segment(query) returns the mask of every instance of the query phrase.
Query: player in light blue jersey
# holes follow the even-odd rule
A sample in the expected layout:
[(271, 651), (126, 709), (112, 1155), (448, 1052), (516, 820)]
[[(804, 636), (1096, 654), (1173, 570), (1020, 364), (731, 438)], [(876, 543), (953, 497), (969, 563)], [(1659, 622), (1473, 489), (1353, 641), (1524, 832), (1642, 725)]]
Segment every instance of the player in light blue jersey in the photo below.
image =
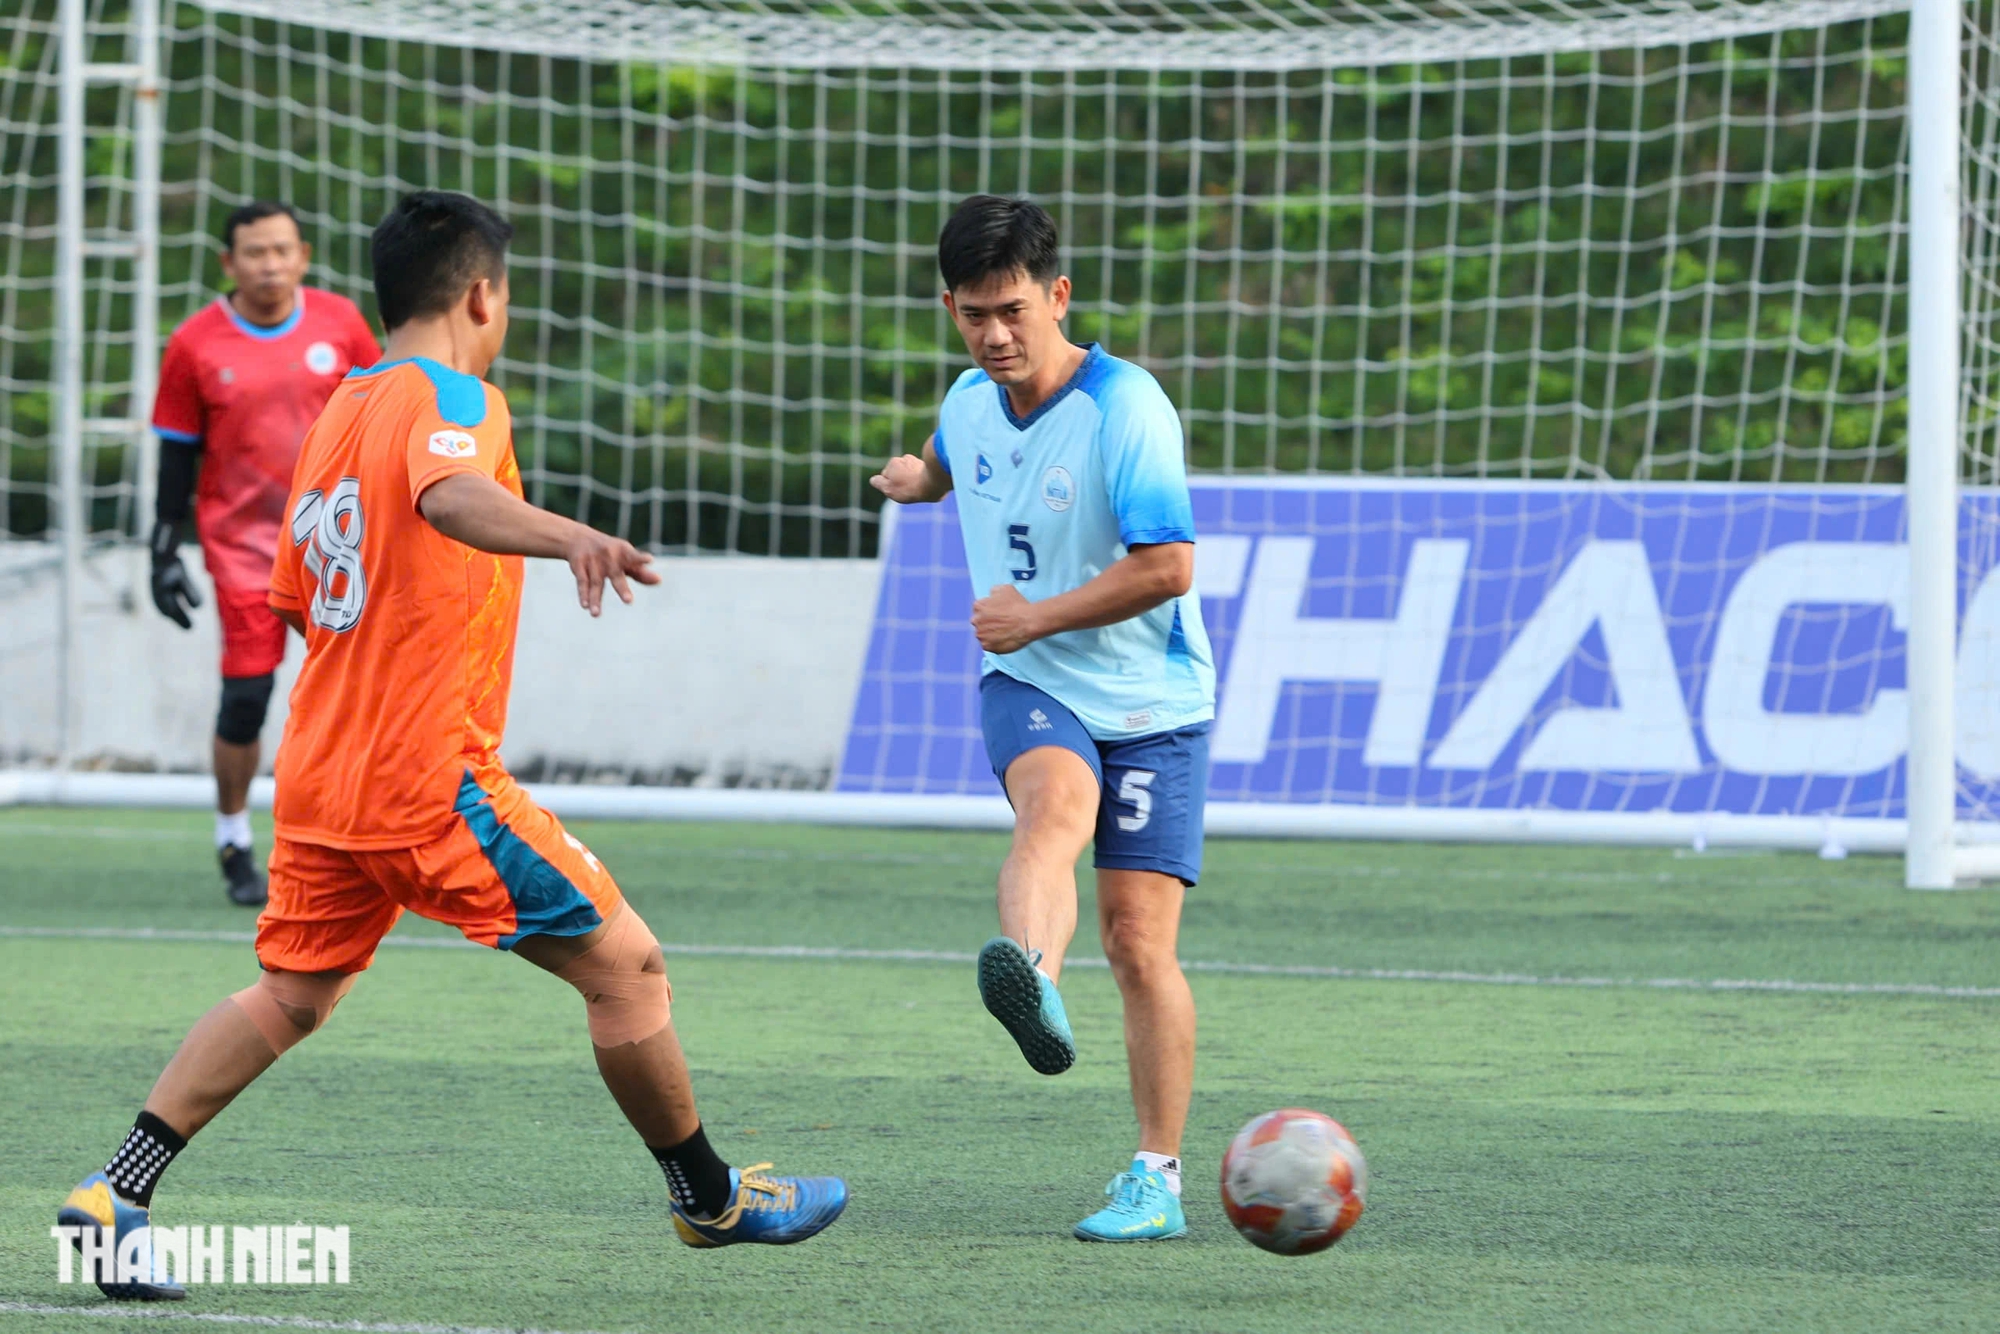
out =
[(998, 877), (999, 936), (980, 951), (980, 994), (1038, 1072), (1057, 1075), (1075, 1061), (1075, 1046), (1056, 984), (1078, 918), (1074, 863), (1094, 838), (1100, 936), (1122, 996), (1139, 1153), (1105, 1190), (1111, 1202), (1075, 1227), (1082, 1240), (1149, 1241), (1184, 1235), (1179, 1153), (1192, 1087), (1196, 1011), (1175, 951), (1183, 893), (1198, 880), (1215, 672), (1193, 582), (1195, 540), (1179, 417), (1147, 371), (1064, 335), (1071, 281), (1059, 273), (1056, 228), (1046, 211), (1026, 201), (976, 195), (957, 208), (938, 241), (945, 302), (976, 364), (954, 383), (922, 454), (895, 457), (872, 482), (897, 503), (937, 502), (954, 490), (976, 596), (971, 624), (983, 648), (982, 720), (989, 757), (1017, 815), (1012, 846)]

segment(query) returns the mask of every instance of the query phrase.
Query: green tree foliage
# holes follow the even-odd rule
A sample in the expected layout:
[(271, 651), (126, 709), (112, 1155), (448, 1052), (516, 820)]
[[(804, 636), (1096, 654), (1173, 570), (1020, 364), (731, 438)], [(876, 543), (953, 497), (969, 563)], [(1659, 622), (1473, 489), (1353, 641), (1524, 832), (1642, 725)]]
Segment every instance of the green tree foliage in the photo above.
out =
[[(873, 551), (875, 498), (864, 480), (891, 451), (917, 448), (965, 354), (938, 303), (933, 238), (952, 202), (974, 191), (1028, 192), (1057, 212), (1078, 297), (1071, 333), (1149, 366), (1182, 410), (1196, 469), (1523, 477), (1879, 481), (1898, 479), (1904, 442), (1902, 17), (1675, 48), (1300, 73), (964, 73), (622, 66), (391, 42), (180, 9), (171, 42), (163, 214), (170, 321), (214, 294), (213, 233), (230, 204), (255, 195), (287, 198), (305, 211), (323, 280), (366, 301), (365, 233), (398, 192), (418, 186), (466, 190), (500, 204), (516, 222), (515, 329), (498, 377), (516, 411), (516, 440), (534, 499), (659, 548), (844, 555)], [(5, 416), (12, 532), (36, 531), (47, 404), (32, 387), (47, 350), (18, 331), (45, 328), (45, 258), (17, 244)], [(25, 80), (0, 71), (0, 169), (17, 182), (49, 171), (54, 138), (23, 132)], [(47, 67), (33, 33), (6, 54), (14, 72)], [(53, 213), (54, 200), (16, 187), (16, 212)], [(105, 138), (92, 147), (106, 170), (127, 147)], [(123, 455), (106, 448), (97, 466), (115, 481)]]

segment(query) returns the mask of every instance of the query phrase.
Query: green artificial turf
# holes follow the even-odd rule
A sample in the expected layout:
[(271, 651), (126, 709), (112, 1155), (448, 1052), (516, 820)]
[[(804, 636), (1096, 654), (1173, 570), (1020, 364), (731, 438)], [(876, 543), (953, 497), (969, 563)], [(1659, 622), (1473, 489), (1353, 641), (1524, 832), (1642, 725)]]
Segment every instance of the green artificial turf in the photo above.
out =
[[(571, 1331), (840, 1330), (1896, 1331), (2000, 1329), (2000, 996), (1653, 987), (1648, 979), (2000, 988), (2000, 894), (1908, 894), (1894, 862), (1596, 849), (1222, 842), (1188, 904), (1182, 956), (1226, 967), (1192, 974), (1203, 1027), (1188, 1158), (1189, 1239), (1155, 1247), (1083, 1247), (1067, 1234), (1133, 1146), (1115, 990), (1103, 968), (1072, 968), (1063, 981), (1081, 1060), (1058, 1080), (1035, 1077), (977, 1003), (970, 965), (943, 961), (674, 954), (675, 1013), (713, 1140), (730, 1158), (847, 1176), (855, 1201), (836, 1228), (802, 1247), (693, 1253), (673, 1240), (658, 1172), (596, 1081), (575, 994), (520, 962), (473, 949), (387, 948), (335, 1020), (241, 1098), (173, 1166), (155, 1202), (161, 1223), (349, 1225), (354, 1279), (346, 1287), (201, 1287), (165, 1324), (20, 1309), (105, 1306), (93, 1289), (58, 1285), (48, 1225), (64, 1190), (108, 1156), (186, 1025), (253, 974), (248, 947), (235, 941), (87, 938), (87, 930), (243, 933), (251, 920), (222, 901), (199, 815), (0, 810), (0, 927), (58, 932), (0, 939), (0, 1327), (25, 1331), (207, 1328), (188, 1314)], [(739, 826), (579, 826), (667, 945), (971, 952), (993, 931), (991, 880), (1003, 842), (991, 836)], [(1331, 1253), (1281, 1260), (1245, 1246), (1224, 1220), (1213, 1181), (1226, 1138), (1252, 1114), (1287, 1103), (1320, 1107), (1348, 1123), (1371, 1162), (1368, 1214)], [(1257, 975), (1246, 964), (1514, 976), (1539, 984)], [(397, 935), (442, 941), (450, 933), (406, 920)], [(1087, 901), (1076, 955), (1096, 955)]]

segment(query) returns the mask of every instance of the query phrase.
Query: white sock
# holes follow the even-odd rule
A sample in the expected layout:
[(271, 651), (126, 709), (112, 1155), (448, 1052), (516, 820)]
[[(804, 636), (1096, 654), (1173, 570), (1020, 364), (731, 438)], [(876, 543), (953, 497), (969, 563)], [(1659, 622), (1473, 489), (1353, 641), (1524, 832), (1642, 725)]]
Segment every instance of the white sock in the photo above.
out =
[(1169, 1188), (1177, 1197), (1181, 1194), (1182, 1180), (1180, 1160), (1175, 1156), (1138, 1151), (1133, 1158), (1150, 1172), (1161, 1176)]
[(251, 847), (253, 842), (249, 815), (247, 809), (231, 814), (217, 813), (215, 827), (215, 844), (218, 850), (230, 845), (247, 849)]

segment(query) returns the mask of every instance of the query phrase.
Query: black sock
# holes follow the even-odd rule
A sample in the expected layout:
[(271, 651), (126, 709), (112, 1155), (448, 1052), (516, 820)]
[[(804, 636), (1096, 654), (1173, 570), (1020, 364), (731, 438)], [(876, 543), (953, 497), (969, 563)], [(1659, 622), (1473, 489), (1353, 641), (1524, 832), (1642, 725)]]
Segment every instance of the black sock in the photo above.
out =
[(157, 1180), (171, 1162), (186, 1146), (187, 1140), (158, 1117), (142, 1110), (124, 1143), (104, 1169), (113, 1190), (122, 1197), (142, 1207), (149, 1206)]
[(713, 1219), (729, 1206), (732, 1194), (729, 1166), (715, 1154), (699, 1124), (692, 1135), (677, 1145), (665, 1148), (648, 1145), (649, 1149), (661, 1166), (672, 1198), (683, 1210), (700, 1218)]

